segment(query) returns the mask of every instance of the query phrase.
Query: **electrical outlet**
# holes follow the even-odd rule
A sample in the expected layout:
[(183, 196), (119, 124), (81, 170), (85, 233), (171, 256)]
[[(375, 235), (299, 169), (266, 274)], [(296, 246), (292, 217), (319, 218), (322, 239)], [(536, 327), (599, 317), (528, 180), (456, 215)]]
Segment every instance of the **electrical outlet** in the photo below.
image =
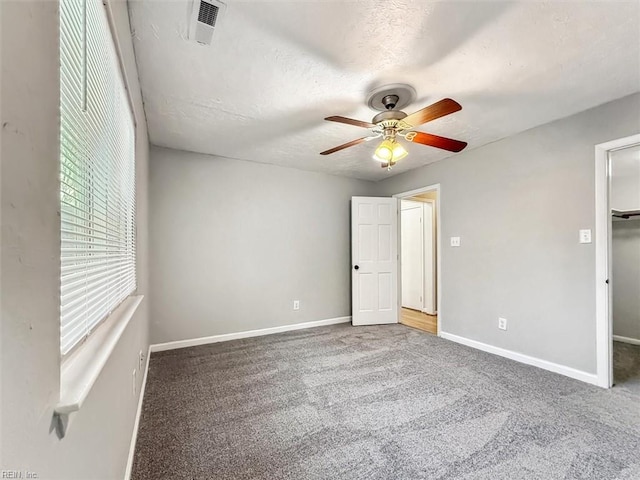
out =
[(460, 247), (461, 243), (461, 240), (459, 236), (455, 236), (457, 237), (450, 237), (450, 243), (451, 247)]
[(137, 389), (136, 374), (137, 372), (135, 368), (132, 372), (132, 395), (135, 397)]
[(498, 318), (498, 328), (502, 330), (507, 330), (507, 319), (505, 318), (500, 318), (502, 317)]
[(142, 350), (140, 350), (139, 353), (138, 370), (142, 372), (144, 367), (144, 354)]
[(298, 300), (294, 300), (293, 303), (293, 310), (299, 310), (300, 308), (300, 301)]

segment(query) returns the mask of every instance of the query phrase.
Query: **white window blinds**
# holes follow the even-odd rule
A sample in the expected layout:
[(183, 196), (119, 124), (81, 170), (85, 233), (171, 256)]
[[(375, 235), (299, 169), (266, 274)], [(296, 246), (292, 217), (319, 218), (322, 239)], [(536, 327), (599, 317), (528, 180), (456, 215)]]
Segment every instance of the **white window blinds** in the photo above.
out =
[(128, 296), (136, 290), (135, 158), (134, 123), (106, 14), (101, 0), (60, 0), (60, 108), (61, 112), (60, 143), (61, 272), (61, 354), (66, 354), (82, 340)]

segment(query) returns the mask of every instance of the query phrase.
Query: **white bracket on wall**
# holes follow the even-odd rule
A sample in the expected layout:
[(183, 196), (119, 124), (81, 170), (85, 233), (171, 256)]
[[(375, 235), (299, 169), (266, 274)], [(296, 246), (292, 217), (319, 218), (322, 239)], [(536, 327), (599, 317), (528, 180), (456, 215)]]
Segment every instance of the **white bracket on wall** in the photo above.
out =
[(52, 429), (55, 429), (57, 437), (61, 439), (65, 436), (69, 426), (71, 419), (71, 414), (61, 414), (57, 413), (54, 413)]

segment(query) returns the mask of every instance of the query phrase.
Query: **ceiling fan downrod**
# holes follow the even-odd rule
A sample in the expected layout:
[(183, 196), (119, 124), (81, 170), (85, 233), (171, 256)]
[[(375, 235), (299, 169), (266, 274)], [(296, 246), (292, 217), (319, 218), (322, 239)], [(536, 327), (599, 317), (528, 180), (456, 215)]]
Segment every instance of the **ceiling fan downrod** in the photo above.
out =
[(387, 95), (382, 98), (382, 102), (384, 106), (387, 110), (393, 110), (397, 104), (399, 100), (399, 96), (394, 94), (390, 94), (388, 95)]

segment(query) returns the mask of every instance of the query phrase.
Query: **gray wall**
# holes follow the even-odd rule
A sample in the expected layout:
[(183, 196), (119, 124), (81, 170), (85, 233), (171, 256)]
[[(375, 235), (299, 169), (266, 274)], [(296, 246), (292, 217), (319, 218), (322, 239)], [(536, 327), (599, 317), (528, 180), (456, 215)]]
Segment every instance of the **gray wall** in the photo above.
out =
[(621, 210), (640, 210), (640, 145), (634, 145), (634, 146), (614, 151), (610, 153), (610, 204), (612, 209)]
[[(262, 164), (152, 147), (150, 169), (151, 286), (153, 295), (151, 307), (151, 341), (157, 343), (312, 321), (350, 315), (350, 196), (372, 194), (374, 183)], [(300, 311), (292, 311), (292, 300), (301, 300)]]
[[(137, 353), (148, 346), (147, 298), (130, 323), (80, 411), (76, 414), (67, 436), (60, 441), (51, 430), (53, 409), (59, 399), (60, 373), (59, 337), (59, 255), (60, 241), (58, 209), (59, 121), (58, 102), (59, 96), (58, 1), (0, 1), (2, 78), (1, 93), (1, 199), (2, 231), (1, 240), (2, 282), (1, 366), (2, 370), (0, 468), (35, 472), (40, 479), (121, 479), (124, 475), (138, 399), (131, 394), (131, 372), (137, 362)], [(110, 5), (118, 32), (138, 121), (137, 135), (139, 292), (148, 292), (146, 199), (148, 141), (129, 29), (127, 7), (123, 0), (111, 0)]]
[(640, 341), (640, 219), (631, 220), (613, 221), (612, 240), (612, 294), (613, 334), (633, 339)]
[[(446, 332), (592, 373), (596, 372), (594, 279), (595, 253), (593, 244), (578, 244), (578, 229), (594, 228), (595, 216), (594, 184), (595, 180), (594, 145), (640, 132), (640, 94), (636, 94), (575, 115), (391, 178), (380, 183), (379, 193), (389, 195), (437, 183), (441, 183), (442, 271), (442, 330)], [(461, 248), (448, 247), (449, 236), (461, 236)], [(498, 316), (507, 317), (508, 331), (497, 330)]]
[[(612, 299), (613, 331), (614, 335), (640, 340), (640, 217), (633, 217), (627, 220), (614, 219), (612, 227)], [(640, 146), (631, 147), (611, 153), (611, 171), (610, 194), (612, 208), (620, 210), (640, 210)]]

